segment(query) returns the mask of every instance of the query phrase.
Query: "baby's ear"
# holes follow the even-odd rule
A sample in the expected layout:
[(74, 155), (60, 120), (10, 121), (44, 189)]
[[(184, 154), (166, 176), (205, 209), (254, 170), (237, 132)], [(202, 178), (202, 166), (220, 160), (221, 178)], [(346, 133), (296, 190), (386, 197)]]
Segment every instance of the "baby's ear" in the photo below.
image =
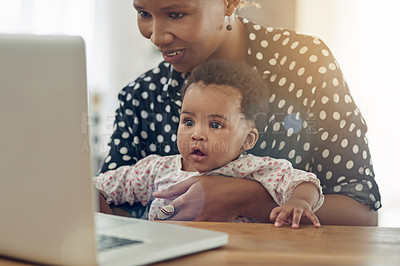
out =
[(243, 146), (243, 149), (246, 151), (252, 149), (256, 143), (258, 139), (259, 135), (258, 130), (254, 127), (252, 127), (249, 132)]

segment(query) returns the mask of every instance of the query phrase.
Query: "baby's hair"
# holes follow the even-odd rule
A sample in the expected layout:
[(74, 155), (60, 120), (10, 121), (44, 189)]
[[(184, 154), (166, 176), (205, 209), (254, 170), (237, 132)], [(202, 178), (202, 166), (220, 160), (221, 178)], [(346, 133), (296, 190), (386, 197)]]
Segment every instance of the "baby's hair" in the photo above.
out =
[(207, 62), (195, 68), (189, 76), (185, 85), (182, 90), (182, 99), (183, 99), (190, 85), (196, 83), (202, 82), (206, 86), (211, 84), (228, 86), (238, 90), (241, 95), (241, 112), (245, 115), (246, 120), (253, 121), (260, 135), (262, 134), (267, 123), (267, 117), (269, 109), (269, 92), (266, 81), (262, 77), (257, 71), (246, 64), (241, 62), (221, 60)]

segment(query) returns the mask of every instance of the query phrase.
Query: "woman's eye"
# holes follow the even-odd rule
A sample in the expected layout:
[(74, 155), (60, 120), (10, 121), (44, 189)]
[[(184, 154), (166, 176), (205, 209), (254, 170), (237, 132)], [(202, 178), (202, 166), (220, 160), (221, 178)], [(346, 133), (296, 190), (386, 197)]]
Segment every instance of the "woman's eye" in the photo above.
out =
[(138, 15), (142, 18), (147, 18), (152, 16), (147, 12), (143, 11), (138, 11)]
[(180, 13), (171, 13), (170, 12), (169, 17), (175, 19), (180, 19), (184, 17), (184, 14)]
[(194, 124), (195, 123), (191, 120), (188, 119), (184, 120), (184, 124), (189, 127), (193, 126)]
[(223, 128), (222, 124), (221, 124), (217, 122), (212, 122), (211, 124), (211, 128), (214, 129), (219, 129)]

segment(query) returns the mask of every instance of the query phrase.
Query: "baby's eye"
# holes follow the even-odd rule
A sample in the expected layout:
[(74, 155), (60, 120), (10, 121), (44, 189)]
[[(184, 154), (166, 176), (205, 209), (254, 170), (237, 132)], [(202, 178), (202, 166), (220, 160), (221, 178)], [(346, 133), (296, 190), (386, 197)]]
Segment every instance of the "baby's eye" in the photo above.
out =
[(145, 11), (138, 11), (138, 15), (142, 18), (147, 18), (151, 17), (150, 13), (149, 13)]
[(189, 127), (194, 126), (194, 124), (193, 120), (187, 119), (186, 118), (183, 122), (185, 125)]
[(213, 129), (219, 129), (223, 128), (223, 125), (217, 122), (211, 122), (210, 128), (211, 127)]
[(180, 13), (177, 13), (173, 12), (169, 14), (169, 17), (173, 19), (180, 19), (184, 17), (184, 14)]

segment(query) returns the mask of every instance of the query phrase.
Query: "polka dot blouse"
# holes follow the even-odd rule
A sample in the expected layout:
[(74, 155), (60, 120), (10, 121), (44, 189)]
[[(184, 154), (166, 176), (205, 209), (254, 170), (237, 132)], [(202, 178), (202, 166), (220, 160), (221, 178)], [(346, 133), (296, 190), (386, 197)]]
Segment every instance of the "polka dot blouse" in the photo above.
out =
[[(339, 194), (348, 196), (376, 210), (381, 207), (380, 193), (374, 178), (374, 173), (366, 136), (367, 126), (349, 91), (348, 87), (339, 66), (328, 47), (320, 39), (310, 36), (302, 35), (290, 30), (270, 27), (265, 28), (242, 18), (248, 32), (247, 63), (257, 69), (268, 82), (271, 95), (269, 99), (270, 113), (264, 133), (250, 153), (257, 155), (289, 160), (295, 168), (315, 173), (321, 182), (324, 194)], [(175, 71), (169, 63), (162, 62), (159, 66), (147, 72), (125, 87), (119, 94), (119, 101), (113, 135), (109, 144), (109, 152), (100, 171), (105, 172), (123, 165), (131, 165), (149, 154), (170, 155), (178, 153), (176, 143), (181, 101), (180, 89), (185, 81), (186, 75)]]

